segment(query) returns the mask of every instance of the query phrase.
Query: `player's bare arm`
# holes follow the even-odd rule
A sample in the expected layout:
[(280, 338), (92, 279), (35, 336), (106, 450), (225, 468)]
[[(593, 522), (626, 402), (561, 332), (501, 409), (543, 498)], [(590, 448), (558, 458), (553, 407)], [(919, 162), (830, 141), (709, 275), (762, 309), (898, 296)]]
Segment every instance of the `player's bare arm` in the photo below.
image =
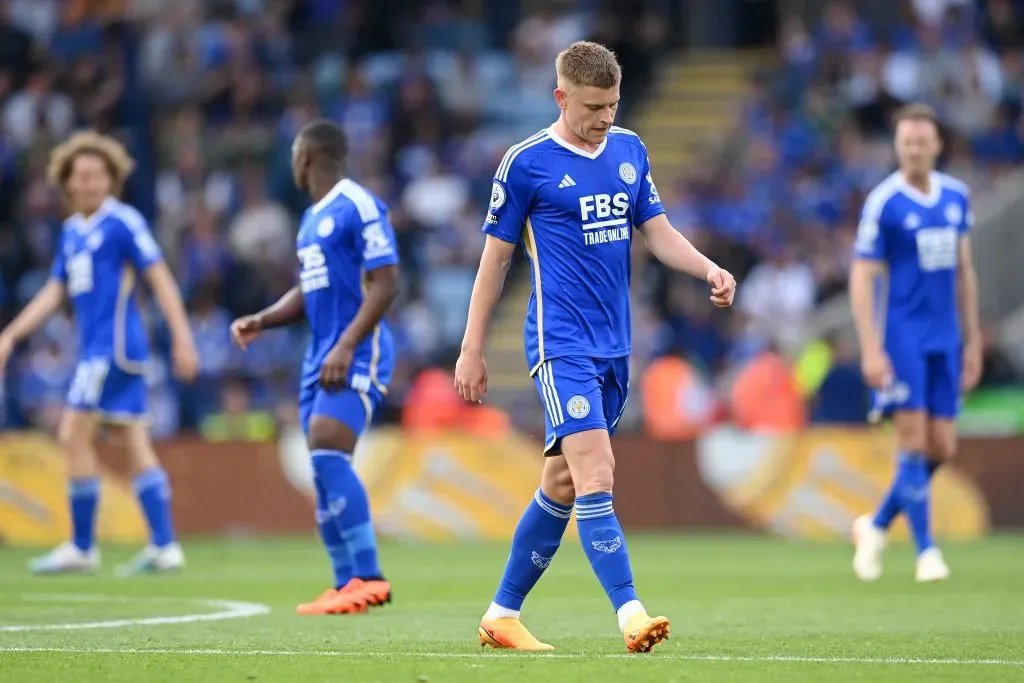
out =
[(885, 274), (885, 267), (881, 261), (869, 259), (856, 259), (852, 264), (849, 279), (849, 292), (852, 314), (861, 351), (862, 374), (869, 385), (876, 389), (883, 389), (890, 381), (892, 377), (891, 365), (883, 346), (882, 335), (875, 318), (876, 305), (875, 298), (875, 282)]
[(398, 266), (390, 265), (367, 271), (364, 276), (364, 293), (362, 302), (356, 314), (335, 345), (327, 355), (321, 367), (320, 384), (327, 392), (336, 391), (345, 387), (349, 371), (356, 347), (371, 334), (373, 330), (381, 321), (399, 292)]
[(57, 279), (50, 279), (23, 310), (0, 334), (0, 377), (3, 376), (5, 366), (16, 345), (31, 334), (59, 309), (65, 298), (65, 285)]
[(641, 224), (640, 229), (651, 252), (660, 262), (672, 269), (706, 281), (712, 288), (710, 300), (717, 307), (726, 308), (731, 306), (735, 295), (736, 287), (736, 280), (729, 272), (722, 269), (700, 252), (687, 238), (674, 228), (663, 213)]
[(175, 280), (167, 265), (158, 261), (146, 269), (144, 276), (153, 293), (159, 307), (169, 326), (172, 338), (172, 355), (175, 373), (181, 380), (192, 381), (198, 370), (198, 356), (185, 307)]
[(232, 322), (231, 331), (232, 339), (237, 346), (244, 350), (261, 335), (264, 330), (290, 325), (302, 319), (305, 313), (305, 307), (304, 298), (300, 287), (296, 285), (286, 293), (276, 302), (258, 313), (241, 317)]
[(980, 379), (982, 368), (982, 348), (978, 293), (977, 276), (973, 261), (973, 254), (970, 239), (967, 235), (960, 237), (957, 279), (957, 295), (963, 329), (963, 362), (961, 382), (963, 391), (969, 391), (975, 387)]
[(466, 400), (476, 402), (483, 399), (487, 391), (487, 370), (483, 355), (483, 347), (491, 317), (500, 297), (516, 246), (511, 243), (489, 235), (486, 239), (471, 297), (466, 328), (459, 357), (455, 370), (455, 384), (461, 396)]

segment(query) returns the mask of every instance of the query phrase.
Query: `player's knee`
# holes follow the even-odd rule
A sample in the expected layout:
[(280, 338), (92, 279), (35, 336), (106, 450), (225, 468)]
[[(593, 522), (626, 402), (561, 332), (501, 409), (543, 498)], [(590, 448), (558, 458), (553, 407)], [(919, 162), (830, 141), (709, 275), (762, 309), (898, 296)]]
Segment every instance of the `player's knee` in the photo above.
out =
[(956, 454), (956, 438), (954, 434), (938, 433), (933, 432), (930, 436), (928, 446), (928, 454), (930, 459), (935, 461), (944, 462), (953, 460)]
[(939, 462), (948, 462), (953, 460), (956, 455), (956, 448), (955, 444), (945, 443), (938, 443), (931, 446), (929, 450), (930, 459)]
[(575, 502), (576, 493), (571, 473), (563, 457), (556, 456), (547, 460), (542, 474), (541, 489), (547, 497), (557, 503), (564, 505), (571, 505)]
[(146, 426), (142, 424), (132, 424), (116, 429), (131, 459), (132, 466), (135, 472), (143, 472), (159, 466), (159, 462)]
[(95, 429), (91, 421), (74, 414), (67, 414), (59, 425), (57, 437), (58, 444), (68, 460), (68, 471), (71, 478), (95, 475), (98, 465), (93, 443)]
[(894, 423), (896, 429), (899, 448), (905, 452), (922, 453), (928, 451), (929, 443), (926, 414), (919, 411), (910, 411), (896, 415)]
[(308, 434), (308, 445), (310, 450), (333, 450), (351, 454), (354, 450), (356, 443), (356, 437), (350, 429), (338, 421), (319, 415), (314, 415), (310, 420)]
[(57, 437), (58, 445), (65, 454), (72, 458), (91, 448), (92, 435), (85, 422), (74, 417), (66, 417), (60, 423)]
[(609, 492), (613, 491), (614, 475), (614, 462), (611, 452), (594, 452), (582, 458), (573, 475), (574, 488), (576, 497), (597, 493)]

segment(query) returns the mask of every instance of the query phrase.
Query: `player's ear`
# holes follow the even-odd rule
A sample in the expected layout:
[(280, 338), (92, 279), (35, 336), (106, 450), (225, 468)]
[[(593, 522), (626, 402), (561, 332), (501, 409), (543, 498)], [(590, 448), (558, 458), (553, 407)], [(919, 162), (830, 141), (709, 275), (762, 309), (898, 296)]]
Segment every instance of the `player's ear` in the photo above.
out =
[(567, 95), (566, 91), (559, 87), (554, 90), (554, 97), (557, 104), (560, 110), (565, 111), (567, 107)]

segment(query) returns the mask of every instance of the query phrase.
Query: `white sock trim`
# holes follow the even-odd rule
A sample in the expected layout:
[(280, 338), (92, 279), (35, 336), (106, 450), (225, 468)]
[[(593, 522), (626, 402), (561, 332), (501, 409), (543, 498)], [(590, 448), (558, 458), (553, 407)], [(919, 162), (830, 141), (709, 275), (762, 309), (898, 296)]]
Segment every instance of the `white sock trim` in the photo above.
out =
[(484, 619), (491, 620), (502, 618), (513, 618), (517, 619), (520, 617), (521, 611), (503, 607), (492, 601), (484, 616)]
[(620, 607), (617, 611), (618, 624), (620, 630), (624, 630), (629, 619), (638, 613), (644, 613), (645, 609), (639, 600), (631, 600)]

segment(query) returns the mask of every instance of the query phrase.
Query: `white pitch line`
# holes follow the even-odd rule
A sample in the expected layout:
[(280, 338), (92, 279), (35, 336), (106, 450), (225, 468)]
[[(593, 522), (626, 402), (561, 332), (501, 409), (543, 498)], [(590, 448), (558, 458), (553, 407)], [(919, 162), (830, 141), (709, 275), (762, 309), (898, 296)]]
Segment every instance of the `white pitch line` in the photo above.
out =
[[(190, 601), (219, 610), (215, 612), (172, 616), (164, 616), (133, 618), (87, 622), (46, 624), (0, 625), (0, 632), (54, 631), (117, 628), (132, 626), (145, 626), (192, 623), (247, 618), (268, 614), (271, 610), (268, 606), (256, 603), (220, 600), (192, 599)], [(86, 599), (84, 595), (79, 597), (89, 601), (96, 600), (146, 602), (148, 598), (125, 598), (114, 596), (91, 596)]]
[(475, 653), (426, 651), (397, 653), (358, 651), (333, 651), (214, 649), (32, 647), (0, 647), (0, 653), (121, 654), (143, 655), (156, 654), (199, 656), (276, 657), (390, 657), (395, 655), (412, 659), (582, 659), (642, 659), (706, 662), (789, 663), (830, 664), (848, 663), (859, 664), (908, 665), (989, 666), (1024, 667), (1024, 660), (989, 658), (981, 659), (957, 658), (847, 657), (824, 657), (777, 655), (732, 655), (659, 653), (649, 656), (621, 653), (557, 653), (497, 652)]

